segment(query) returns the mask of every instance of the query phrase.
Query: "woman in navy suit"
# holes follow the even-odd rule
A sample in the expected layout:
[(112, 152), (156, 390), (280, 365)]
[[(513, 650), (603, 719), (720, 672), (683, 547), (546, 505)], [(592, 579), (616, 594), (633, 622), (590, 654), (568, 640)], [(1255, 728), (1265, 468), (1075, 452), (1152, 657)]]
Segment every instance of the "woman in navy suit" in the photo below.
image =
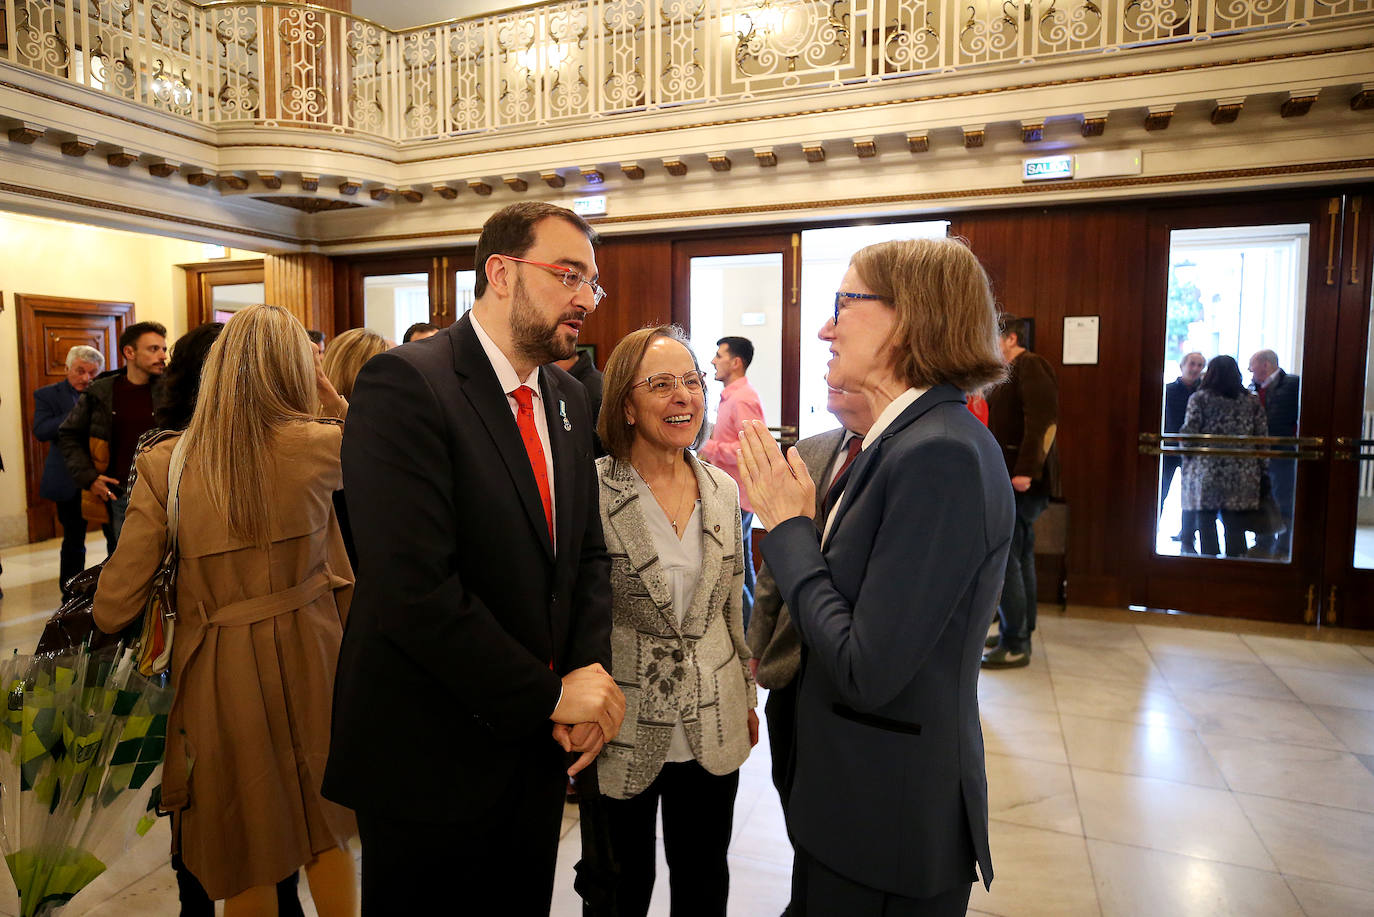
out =
[(798, 698), (795, 779), (787, 813), (795, 848), (793, 915), (964, 915), (978, 863), (985, 884), (992, 880), (987, 824), (987, 791), (976, 685), (983, 644), (1000, 593), (1013, 524), (1013, 498), (999, 447), (989, 432), (965, 407), (965, 395), (1003, 380), (996, 312), (986, 275), (970, 250), (958, 240), (908, 240), (871, 245), (855, 255), (836, 295), (835, 312), (819, 333), (832, 352), (827, 378), (830, 387), (863, 394), (875, 418), (822, 535), (812, 523), (814, 485), (795, 449), (785, 459), (761, 424), (749, 424), (740, 440), (744, 484), (768, 533), (762, 550), (806, 646)]

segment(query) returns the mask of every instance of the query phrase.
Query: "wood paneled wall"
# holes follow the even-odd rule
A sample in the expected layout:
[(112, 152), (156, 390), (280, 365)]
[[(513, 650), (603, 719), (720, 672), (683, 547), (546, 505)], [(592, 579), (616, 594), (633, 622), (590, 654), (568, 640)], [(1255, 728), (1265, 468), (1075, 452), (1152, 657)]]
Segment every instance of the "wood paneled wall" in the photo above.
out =
[[(1132, 543), (1138, 458), (1135, 446), (1139, 426), (1141, 373), (1158, 369), (1143, 366), (1141, 346), (1145, 288), (1147, 210), (1142, 205), (1104, 208), (1081, 207), (955, 215), (950, 232), (967, 240), (988, 271), (999, 304), (1006, 311), (1035, 320), (1035, 350), (1049, 361), (1058, 376), (1060, 395), (1059, 441), (1064, 495), (1069, 510), (1068, 551), (1069, 596), (1073, 602), (1117, 606), (1128, 603), (1128, 546)], [(1100, 315), (1099, 364), (1086, 366), (1061, 366), (1064, 316)]]
[(334, 269), (330, 258), (326, 255), (306, 253), (301, 254), (265, 255), (264, 260), (265, 301), (286, 308), (302, 322), (306, 328), (321, 330), (332, 337), (334, 320)]
[(644, 326), (662, 324), (672, 320), (672, 237), (666, 236), (608, 238), (598, 247), (596, 256), (601, 285), (607, 290), (607, 296), (585, 325), (580, 338), (582, 343), (595, 345), (598, 366), (603, 367), (616, 343), (627, 334)]

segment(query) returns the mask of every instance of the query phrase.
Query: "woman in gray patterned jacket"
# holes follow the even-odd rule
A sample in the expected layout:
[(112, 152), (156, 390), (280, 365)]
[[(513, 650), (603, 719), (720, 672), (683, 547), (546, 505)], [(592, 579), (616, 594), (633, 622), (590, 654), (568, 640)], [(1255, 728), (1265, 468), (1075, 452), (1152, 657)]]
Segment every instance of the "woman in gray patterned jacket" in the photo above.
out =
[[(1198, 530), (1201, 554), (1218, 555), (1219, 549), (1215, 517), (1220, 513), (1225, 533), (1225, 554), (1229, 557), (1245, 556), (1247, 546), (1241, 511), (1258, 509), (1260, 498), (1260, 482), (1267, 465), (1264, 459), (1184, 456), (1182, 464), (1182, 506), (1185, 514), (1192, 513), (1192, 521), (1185, 517), (1183, 531)], [(1266, 413), (1257, 396), (1245, 390), (1236, 359), (1223, 355), (1211, 359), (1198, 391), (1190, 397), (1180, 434), (1268, 436)], [(1194, 545), (1184, 542), (1184, 553), (1195, 553)]]
[(729, 880), (727, 857), (740, 767), (757, 741), (756, 690), (750, 674), (742, 621), (742, 540), (737, 485), (728, 475), (691, 454), (704, 422), (705, 380), (680, 328), (663, 326), (635, 331), (621, 340), (607, 361), (599, 433), (609, 455), (599, 459), (600, 509), (612, 570), (612, 674), (627, 698), (624, 726), (598, 758), (600, 787), (605, 797), (613, 851), (621, 866), (617, 894), (620, 917), (647, 915), (655, 876), (655, 824), (661, 798), (665, 854), (671, 873), (671, 913), (677, 917), (725, 917)]

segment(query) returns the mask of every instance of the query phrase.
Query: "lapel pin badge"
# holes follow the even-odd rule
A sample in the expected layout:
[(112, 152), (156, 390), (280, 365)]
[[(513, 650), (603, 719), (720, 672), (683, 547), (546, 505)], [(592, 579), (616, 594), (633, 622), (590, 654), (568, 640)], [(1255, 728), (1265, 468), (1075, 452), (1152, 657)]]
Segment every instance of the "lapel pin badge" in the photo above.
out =
[(565, 431), (571, 431), (572, 427), (566, 413), (566, 406), (564, 401), (560, 399), (559, 404), (560, 413)]

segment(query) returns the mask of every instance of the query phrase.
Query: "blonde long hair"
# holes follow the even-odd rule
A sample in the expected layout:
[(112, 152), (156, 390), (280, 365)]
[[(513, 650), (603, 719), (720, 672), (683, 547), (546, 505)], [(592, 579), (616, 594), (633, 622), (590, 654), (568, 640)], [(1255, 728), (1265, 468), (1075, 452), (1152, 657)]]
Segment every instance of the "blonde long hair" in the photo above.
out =
[(213, 345), (206, 360), (195, 411), (188, 428), (187, 464), (203, 474), (213, 510), (227, 521), (232, 534), (261, 548), (270, 544), (269, 513), (272, 497), (266, 490), (276, 432), (287, 424), (312, 419), (316, 401), (314, 350), (302, 324), (285, 309), (270, 305), (252, 305), (237, 312)]
[(363, 365), (374, 356), (389, 349), (386, 340), (379, 335), (365, 328), (354, 328), (339, 334), (329, 345), (323, 358), (323, 371), (339, 394), (345, 398), (351, 397), (355, 380)]

